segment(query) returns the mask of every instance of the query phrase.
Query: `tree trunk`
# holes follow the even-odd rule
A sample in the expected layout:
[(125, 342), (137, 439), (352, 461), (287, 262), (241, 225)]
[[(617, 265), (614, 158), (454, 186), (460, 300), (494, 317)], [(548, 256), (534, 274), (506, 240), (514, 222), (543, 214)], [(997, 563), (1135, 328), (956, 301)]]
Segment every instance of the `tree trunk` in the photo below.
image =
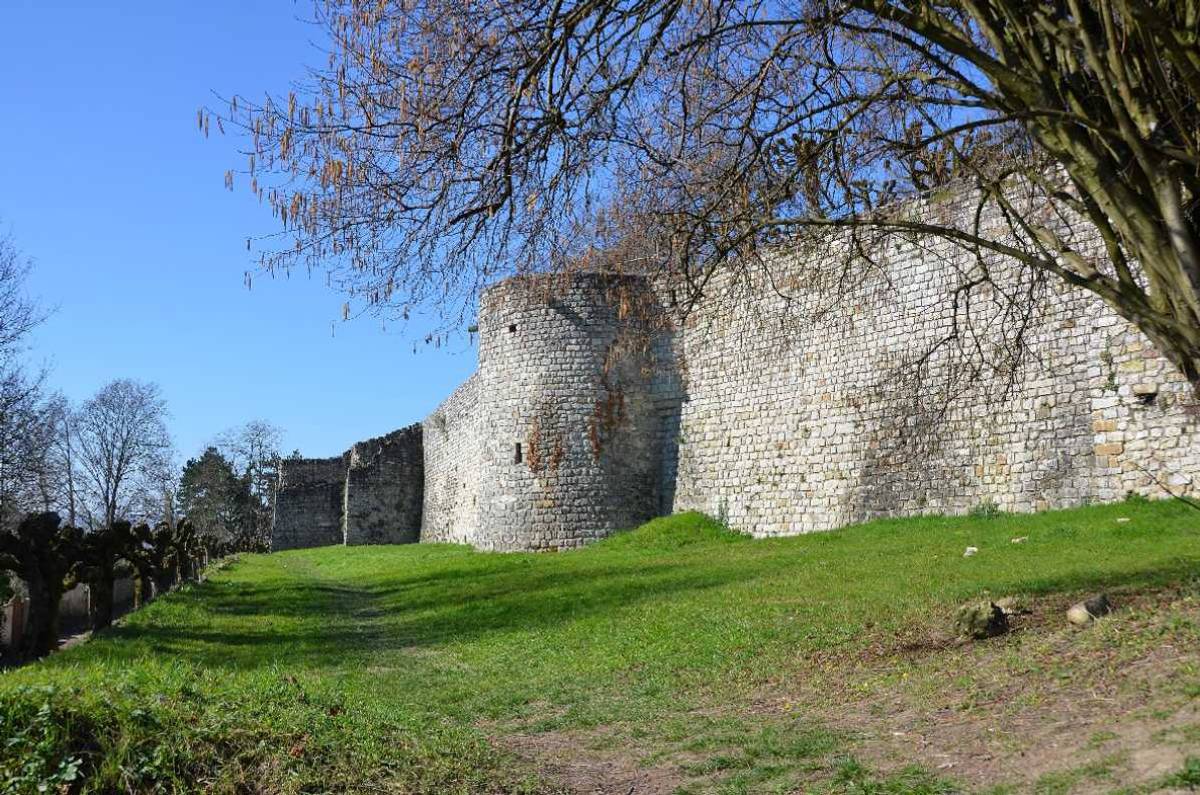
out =
[(166, 593), (170, 590), (175, 581), (174, 567), (160, 571), (154, 578), (155, 592), (156, 597)]
[(134, 609), (139, 609), (153, 599), (154, 593), (153, 577), (151, 571), (143, 566), (135, 567), (134, 588)]
[(37, 659), (47, 655), (57, 648), (59, 632), (59, 616), (62, 593), (61, 583), (56, 584), (45, 577), (39, 572), (26, 582), (29, 593), (28, 627), (22, 643), (21, 655), (28, 659)]
[(100, 572), (98, 577), (90, 583), (92, 596), (91, 617), (93, 630), (101, 630), (111, 626), (113, 615), (114, 587), (114, 575), (112, 569)]

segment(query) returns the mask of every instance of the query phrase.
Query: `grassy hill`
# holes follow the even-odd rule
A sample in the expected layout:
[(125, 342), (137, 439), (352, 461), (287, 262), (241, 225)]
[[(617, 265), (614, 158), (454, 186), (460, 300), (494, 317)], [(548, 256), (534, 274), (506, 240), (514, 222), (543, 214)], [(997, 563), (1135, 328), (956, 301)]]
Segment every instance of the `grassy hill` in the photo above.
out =
[[(196, 585), (164, 598), (90, 642), (0, 677), (0, 791), (120, 791), (512, 793), (581, 792), (657, 793), (1067, 791), (1187, 789), (1200, 781), (1200, 514), (1176, 503), (1136, 502), (1035, 515), (889, 520), (796, 539), (747, 540), (696, 514), (661, 519), (583, 550), (557, 554), (488, 554), (448, 545), (330, 548), (240, 558)], [(1029, 607), (1008, 636), (980, 642), (957, 641), (951, 625), (956, 606), (969, 599), (1020, 595)], [(1118, 612), (1084, 630), (1067, 625), (1062, 613), (1073, 600), (1103, 588), (1113, 596)]]

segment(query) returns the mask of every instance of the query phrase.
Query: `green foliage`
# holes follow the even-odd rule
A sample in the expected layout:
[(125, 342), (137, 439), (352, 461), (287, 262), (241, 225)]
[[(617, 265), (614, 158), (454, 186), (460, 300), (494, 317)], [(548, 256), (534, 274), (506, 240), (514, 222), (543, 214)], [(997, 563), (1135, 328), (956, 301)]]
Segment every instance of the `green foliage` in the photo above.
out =
[[(865, 651), (884, 647), (915, 628), (948, 627), (956, 606), (983, 593), (1029, 597), (1184, 582), (1200, 565), (1196, 512), (1174, 501), (1018, 516), (892, 519), (837, 532), (752, 541), (694, 513), (670, 517), (581, 550), (557, 554), (489, 554), (454, 545), (337, 547), (241, 557), (206, 579), (156, 601), (94, 640), (0, 677), (0, 736), (21, 738), (0, 756), (3, 776), (67, 775), (74, 759), (94, 792), (136, 781), (135, 791), (285, 792), (524, 793), (554, 791), (488, 738), (516, 733), (617, 731), (625, 748), (687, 755), (688, 792), (788, 792), (799, 786), (842, 793), (945, 792), (948, 785), (915, 769), (885, 777), (835, 758), (849, 741), (810, 716), (720, 711), (753, 701), (781, 681), (812, 678), (814, 654), (830, 664), (857, 665)], [(962, 558), (967, 544), (980, 547), (979, 556)], [(49, 716), (39, 725), (36, 717), (48, 702)]]
[(0, 786), (5, 792), (24, 791), (56, 791), (62, 787), (74, 784), (80, 777), (83, 764), (82, 748), (88, 746), (87, 737), (93, 733), (90, 726), (82, 725), (61, 709), (62, 701), (52, 687), (16, 689), (0, 706), (0, 735), (6, 739), (0, 750)]
[(1181, 789), (1200, 790), (1200, 757), (1188, 757), (1182, 770), (1167, 777), (1161, 783), (1163, 789)]
[(201, 535), (225, 544), (236, 544), (241, 540), (253, 535), (255, 502), (251, 492), (249, 477), (240, 477), (234, 472), (233, 465), (214, 447), (209, 447), (199, 458), (187, 460), (180, 479), (179, 499), (180, 508)]
[(946, 780), (938, 778), (918, 767), (908, 767), (893, 775), (881, 778), (852, 758), (848, 758), (841, 763), (833, 780), (830, 791), (839, 795), (948, 795), (961, 792), (961, 788)]
[(969, 516), (975, 519), (988, 519), (1000, 516), (1004, 513), (993, 499), (985, 499), (971, 509)]

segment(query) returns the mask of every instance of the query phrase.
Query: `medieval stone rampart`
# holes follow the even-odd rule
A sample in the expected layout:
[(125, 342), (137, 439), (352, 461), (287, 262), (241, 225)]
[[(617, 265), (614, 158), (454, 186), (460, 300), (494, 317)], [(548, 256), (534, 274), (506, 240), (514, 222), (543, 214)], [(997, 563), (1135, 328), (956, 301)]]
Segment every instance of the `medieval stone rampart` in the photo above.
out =
[[(755, 535), (781, 535), (827, 529), (873, 517), (925, 513), (963, 513), (985, 503), (1010, 511), (1032, 511), (1122, 498), (1128, 491), (1165, 497), (1155, 478), (1184, 490), (1200, 473), (1200, 418), (1189, 386), (1137, 331), (1090, 294), (1052, 280), (1042, 285), (992, 262), (996, 284), (958, 293), (977, 271), (973, 256), (946, 244), (909, 243), (892, 244), (869, 276), (840, 293), (834, 311), (814, 312), (832, 293), (810, 277), (812, 265), (796, 258), (773, 269), (774, 285), (765, 285), (744, 274), (716, 287), (713, 300), (701, 305), (680, 334), (688, 376), (674, 508), (703, 510)], [(994, 293), (1000, 288), (1023, 297), (1016, 310)]]
[(346, 468), (344, 458), (340, 457), (317, 459), (292, 458), (281, 461), (276, 493), (271, 546), (272, 551), (329, 545), (343, 542), (341, 518)]
[(475, 374), (459, 387), (423, 422), (425, 466), (424, 509), (421, 540), (431, 542), (469, 543), (478, 532), (478, 501), (482, 431), (478, 406), (479, 376)]
[[(643, 279), (596, 274), (511, 279), (487, 290), (480, 303), (478, 371), (423, 422), (423, 469), (394, 470), (408, 496), (423, 492), (420, 540), (462, 542), (493, 550), (567, 549), (671, 511), (699, 509), (759, 537), (822, 530), (878, 516), (966, 512), (986, 503), (1017, 512), (1120, 499), (1129, 491), (1152, 496), (1200, 491), (1200, 408), (1189, 386), (1139, 332), (1091, 294), (934, 239), (892, 239), (873, 254), (874, 263), (847, 281), (831, 248), (799, 247), (771, 255), (768, 268), (732, 269), (709, 284), (703, 299), (685, 315), (672, 316)], [(325, 531), (321, 485), (291, 487), (285, 470), (277, 528), (286, 545), (351, 541)], [(375, 522), (379, 540), (411, 540), (412, 519)], [(299, 530), (300, 515), (312, 515), (312, 530)]]
[(382, 437), (356, 443), (345, 455), (347, 463), (342, 514), (343, 541), (347, 545), (393, 543), (410, 543), (418, 541), (422, 521), (424, 482), (424, 461), (421, 424), (415, 424)]

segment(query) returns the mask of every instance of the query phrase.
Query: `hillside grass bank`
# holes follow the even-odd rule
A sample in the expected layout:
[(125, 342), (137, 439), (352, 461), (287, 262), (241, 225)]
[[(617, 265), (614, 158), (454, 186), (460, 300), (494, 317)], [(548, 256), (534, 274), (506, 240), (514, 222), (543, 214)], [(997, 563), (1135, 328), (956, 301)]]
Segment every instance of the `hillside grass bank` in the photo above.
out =
[[(1200, 513), (1173, 502), (1135, 502), (1040, 514), (887, 520), (811, 536), (752, 541), (694, 513), (661, 519), (582, 550), (556, 554), (489, 554), (449, 545), (331, 548), (241, 557), (202, 582), (161, 599), (90, 642), (0, 676), (0, 791), (194, 792), (635, 793), (878, 792), (1172, 790), (1200, 785)], [(968, 599), (1019, 595), (1029, 607), (1008, 636), (970, 644), (952, 637), (953, 610)], [(1112, 594), (1118, 612), (1084, 631), (1067, 625), (1061, 614), (1073, 600), (1101, 589)]]

